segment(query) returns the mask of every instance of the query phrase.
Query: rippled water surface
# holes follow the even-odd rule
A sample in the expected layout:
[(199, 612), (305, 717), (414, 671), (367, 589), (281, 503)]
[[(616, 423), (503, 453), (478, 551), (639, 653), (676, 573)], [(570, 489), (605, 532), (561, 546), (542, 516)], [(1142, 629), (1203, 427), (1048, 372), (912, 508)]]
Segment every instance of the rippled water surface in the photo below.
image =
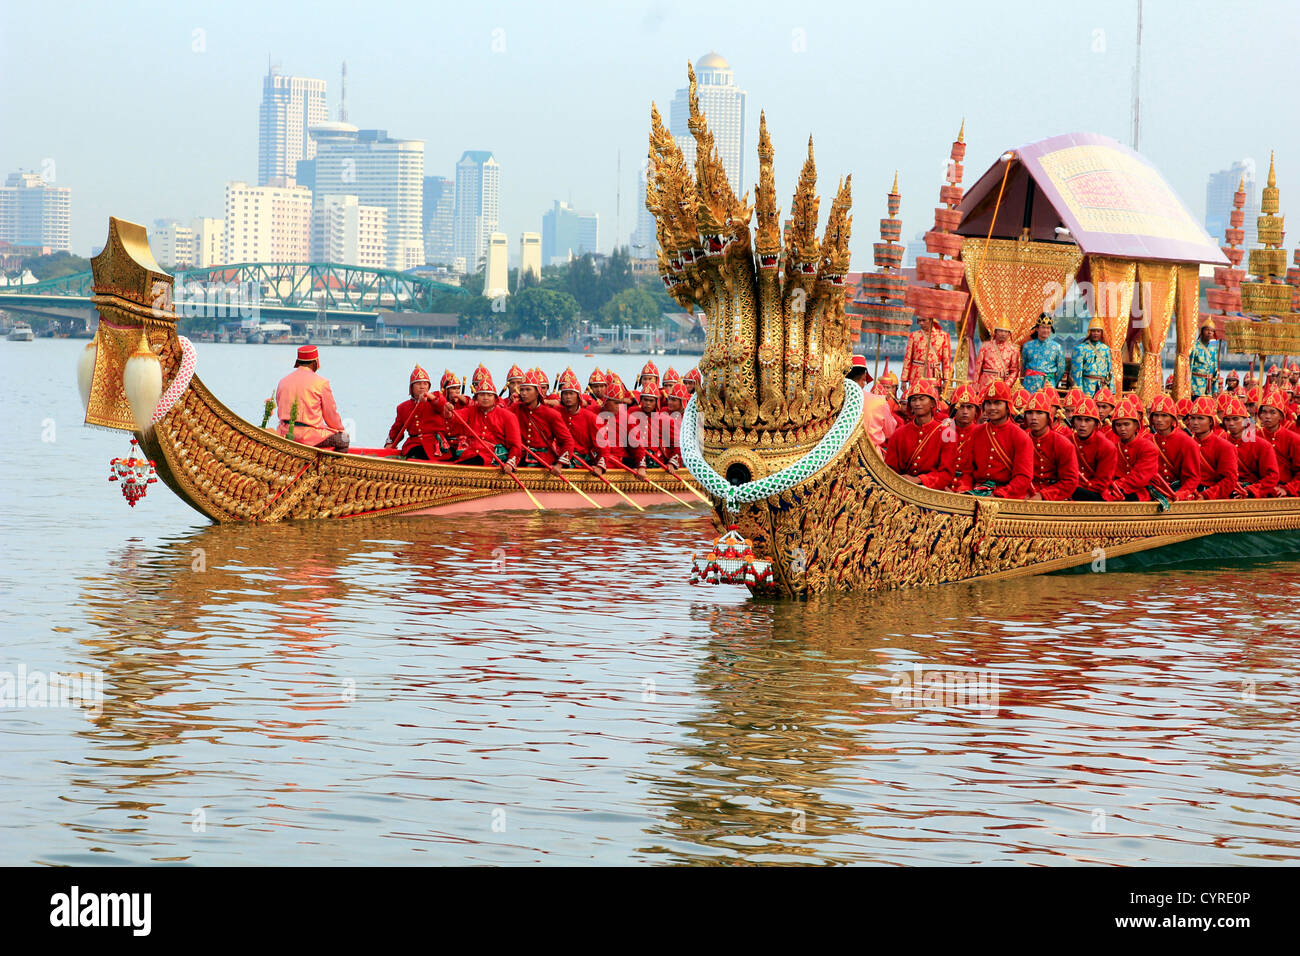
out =
[[(106, 479), (108, 459), (127, 450), (127, 436), (82, 429), (71, 371), (82, 342), (0, 343), (9, 446), (1, 464), (0, 671), (102, 673), (103, 709), (0, 706), (0, 863), (737, 863), (1273, 863), (1300, 857), (1296, 767), (1300, 757), (1300, 587), (1293, 562), (1143, 574), (1104, 573), (788, 603), (754, 601), (742, 589), (690, 587), (686, 568), (712, 528), (701, 511), (514, 514), (250, 527), (212, 527), (159, 485), (133, 510)], [(456, 354), (328, 349), (326, 367), (365, 444), (378, 443), (414, 358), (437, 374)], [(199, 346), (200, 375), (250, 419), (285, 362), (275, 347)], [(955, 686), (953, 674), (980, 679), (978, 694), (921, 691)], [(497, 371), (521, 356), (491, 355)]]

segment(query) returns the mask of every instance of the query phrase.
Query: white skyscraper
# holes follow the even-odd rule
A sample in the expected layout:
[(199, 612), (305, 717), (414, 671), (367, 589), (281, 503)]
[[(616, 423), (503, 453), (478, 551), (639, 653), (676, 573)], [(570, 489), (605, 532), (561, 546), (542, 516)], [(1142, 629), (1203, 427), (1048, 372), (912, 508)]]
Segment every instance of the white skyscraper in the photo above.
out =
[(425, 264), (423, 209), (424, 166), (424, 142), (420, 140), (402, 140), (390, 138), (385, 130), (360, 130), (339, 122), (330, 122), (311, 130), (318, 147), (315, 163), (315, 194), (318, 201), (327, 196), (356, 196), (361, 204), (384, 207), (387, 211), (387, 267), (401, 271)]
[(193, 266), (195, 258), (195, 235), (191, 226), (172, 220), (157, 220), (149, 235), (150, 246), (158, 263), (165, 268), (181, 269)]
[(455, 205), (453, 227), (454, 255), (465, 259), (468, 273), (475, 273), (487, 251), (488, 239), (497, 229), (499, 224), (500, 167), (490, 151), (473, 150), (464, 152), (456, 167)]
[(9, 175), (0, 192), (0, 240), (21, 246), (48, 247), (53, 251), (70, 251), (71, 188), (49, 185), (41, 176), (34, 173), (17, 172)]
[(304, 187), (286, 184), (288, 180), (280, 180), (264, 186), (250, 186), (243, 182), (227, 183), (225, 197), (225, 252), (223, 265), (253, 262), (279, 262), (302, 263), (309, 261), (312, 193)]
[(483, 294), (492, 298), (509, 294), (508, 285), (508, 237), (505, 233), (494, 232), (489, 235), (486, 258), (486, 271)]
[(371, 268), (384, 268), (387, 263), (387, 208), (361, 204), (355, 195), (333, 195), (317, 198), (312, 211), (311, 257), (313, 261), (350, 265)]
[(653, 214), (647, 209), (645, 204), (647, 175), (647, 164), (644, 160), (638, 176), (638, 187), (639, 203), (637, 209), (636, 227), (631, 237), (630, 257), (640, 259), (654, 259), (658, 248), (656, 224)]
[(1247, 158), (1233, 163), (1229, 168), (1209, 175), (1206, 188), (1206, 203), (1205, 226), (1212, 239), (1221, 244), (1224, 240), (1224, 229), (1229, 225), (1229, 215), (1233, 208), (1233, 195), (1244, 178), (1246, 196), (1243, 227), (1245, 235), (1243, 247), (1247, 249), (1253, 248), (1257, 242), (1257, 219), (1260, 213), (1260, 199), (1256, 187), (1256, 172), (1254, 160)]
[[(706, 119), (730, 185), (738, 197), (751, 188), (744, 179), (745, 107), (746, 93), (736, 85), (734, 74), (728, 62), (714, 51), (697, 59), (694, 65), (700, 108)], [(695, 160), (695, 142), (688, 127), (689, 113), (688, 87), (677, 90), (671, 104), (669, 130), (681, 148), (688, 164), (693, 165)]]
[(259, 147), (258, 184), (264, 185), (279, 177), (296, 177), (296, 162), (314, 157), (315, 148), (308, 134), (309, 126), (328, 120), (325, 80), (282, 75), (271, 68), (264, 79), (263, 97), (259, 114)]
[(540, 233), (525, 233), (521, 234), (519, 276), (521, 284), (525, 274), (531, 272), (536, 280), (540, 282), (542, 258)]
[(423, 212), (426, 262), (448, 264), (454, 257), (454, 229), (455, 185), (454, 180), (444, 177), (426, 176), (424, 180)]

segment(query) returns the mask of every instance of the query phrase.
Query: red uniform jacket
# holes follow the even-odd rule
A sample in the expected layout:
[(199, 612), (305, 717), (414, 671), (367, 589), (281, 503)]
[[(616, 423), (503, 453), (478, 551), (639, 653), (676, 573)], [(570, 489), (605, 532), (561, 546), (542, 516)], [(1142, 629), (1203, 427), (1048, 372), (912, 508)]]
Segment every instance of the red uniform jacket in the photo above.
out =
[(630, 426), (627, 406), (619, 404), (614, 411), (603, 410), (597, 414), (596, 444), (601, 453), (609, 463), (625, 463), (627, 452), (626, 443)]
[(1156, 448), (1160, 475), (1175, 491), (1175, 499), (1180, 500), (1196, 499), (1200, 478), (1200, 452), (1194, 438), (1175, 426), (1167, 437), (1152, 432), (1151, 439)]
[(1100, 495), (1104, 493), (1114, 480), (1118, 454), (1116, 450), (1114, 441), (1104, 436), (1098, 428), (1086, 441), (1080, 439), (1075, 433), (1073, 440), (1078, 461), (1080, 476), (1079, 487)]
[(388, 436), (388, 442), (397, 443), (405, 433), (409, 436), (399, 449), (403, 457), (416, 447), (423, 447), (429, 459), (435, 461), (446, 461), (453, 457), (454, 438), (450, 434), (450, 427), (442, 411), (442, 405), (431, 394), (427, 400), (418, 402), (411, 398), (397, 406), (395, 419)]
[(969, 446), (970, 470), (961, 477), (955, 486), (955, 491), (964, 492), (991, 481), (994, 485), (992, 495), (1000, 498), (1023, 499), (1028, 496), (1034, 472), (1032, 441), (1011, 419), (997, 426), (986, 423), (974, 426)]
[[(1237, 448), (1238, 481), (1247, 496), (1253, 498), (1272, 497), (1279, 483), (1280, 475), (1277, 459), (1272, 444), (1259, 438), (1259, 430), (1251, 426), (1239, 439), (1226, 434), (1227, 439)], [(1253, 440), (1246, 440), (1248, 435)]]
[(971, 437), (977, 427), (977, 423), (960, 426), (950, 419), (945, 425), (952, 430), (954, 437), (954, 486), (963, 474), (970, 471), (969, 442)]
[(575, 410), (564, 408), (560, 409), (573, 441), (573, 451), (591, 464), (603, 468), (607, 466), (598, 446), (599, 421), (595, 410), (590, 406), (582, 406)]
[(1234, 445), (1219, 435), (1210, 432), (1203, 436), (1192, 436), (1198, 444), (1201, 457), (1201, 472), (1199, 483), (1202, 498), (1211, 499), (1229, 499), (1238, 486), (1237, 451)]
[[(494, 463), (484, 444), (500, 457), (504, 463), (517, 466), (523, 458), (523, 452), (518, 419), (512, 410), (503, 407), (498, 403), (485, 413), (475, 404), (456, 410), (450, 423), (450, 432), (463, 438), (463, 457), (479, 456), (486, 463)], [(504, 447), (504, 455), (496, 449), (498, 445)]]
[(666, 445), (671, 438), (672, 426), (671, 420), (665, 412), (657, 411), (649, 415), (641, 409), (633, 407), (627, 416), (626, 448), (628, 457), (635, 468), (656, 467), (657, 463), (650, 456), (666, 462)]
[(527, 466), (539, 464), (551, 465), (559, 461), (566, 464), (573, 449), (573, 439), (565, 423), (563, 414), (557, 409), (539, 402), (537, 407), (529, 409), (521, 401), (510, 407), (517, 417), (522, 445), (530, 450), (524, 454), (521, 463)]
[(675, 469), (682, 467), (680, 443), (680, 429), (682, 412), (665, 411), (660, 413), (663, 417), (664, 439), (664, 461), (671, 467)]
[(1279, 471), (1279, 488), (1289, 496), (1300, 496), (1300, 435), (1295, 430), (1287, 428), (1284, 423), (1276, 432), (1271, 433), (1262, 427), (1257, 430), (1257, 438), (1267, 442), (1273, 447)]
[(1073, 442), (1049, 427), (1040, 438), (1027, 432), (1034, 450), (1034, 473), (1030, 494), (1039, 493), (1044, 500), (1069, 500), (1079, 483), (1079, 470)]
[(1152, 487), (1167, 498), (1174, 498), (1174, 491), (1159, 474), (1159, 453), (1151, 440), (1139, 434), (1126, 443), (1116, 437), (1115, 446), (1117, 457), (1115, 476), (1111, 484), (1102, 494), (1106, 501), (1121, 501), (1131, 494), (1139, 501), (1152, 501)]
[(920, 427), (911, 421), (898, 428), (886, 443), (885, 462), (896, 472), (918, 478), (925, 487), (943, 490), (952, 484), (955, 471), (956, 445), (956, 433), (932, 418), (926, 425)]

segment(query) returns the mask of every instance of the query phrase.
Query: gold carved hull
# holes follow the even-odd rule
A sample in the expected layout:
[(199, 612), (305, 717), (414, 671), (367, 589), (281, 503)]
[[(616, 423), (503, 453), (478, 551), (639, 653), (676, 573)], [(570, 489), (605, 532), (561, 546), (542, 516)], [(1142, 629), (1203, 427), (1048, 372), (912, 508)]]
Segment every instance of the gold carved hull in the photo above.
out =
[(860, 427), (845, 447), (826, 467), (796, 487), (728, 514), (715, 499), (715, 520), (721, 529), (732, 523), (752, 542), (755, 556), (772, 561), (772, 587), (765, 592), (800, 598), (829, 591), (892, 589), (1037, 574), (1101, 562), (1131, 553), (1183, 543), (1209, 535), (1242, 532), (1272, 532), (1300, 529), (1300, 499), (1176, 502), (1162, 515), (1153, 503), (1034, 502), (979, 498), (928, 489), (907, 481), (890, 470)]

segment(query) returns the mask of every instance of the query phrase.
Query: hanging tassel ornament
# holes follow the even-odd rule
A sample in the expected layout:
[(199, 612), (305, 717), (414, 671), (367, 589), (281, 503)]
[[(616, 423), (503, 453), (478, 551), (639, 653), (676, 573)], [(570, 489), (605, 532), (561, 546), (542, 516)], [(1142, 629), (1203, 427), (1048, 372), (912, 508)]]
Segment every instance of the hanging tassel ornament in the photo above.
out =
[(147, 485), (157, 481), (155, 463), (151, 460), (147, 460), (136, 456), (135, 452), (138, 447), (137, 439), (131, 438), (132, 451), (130, 455), (112, 459), (110, 463), (111, 472), (108, 481), (120, 481), (122, 493), (130, 506), (134, 507), (137, 501), (143, 498), (147, 492)]

